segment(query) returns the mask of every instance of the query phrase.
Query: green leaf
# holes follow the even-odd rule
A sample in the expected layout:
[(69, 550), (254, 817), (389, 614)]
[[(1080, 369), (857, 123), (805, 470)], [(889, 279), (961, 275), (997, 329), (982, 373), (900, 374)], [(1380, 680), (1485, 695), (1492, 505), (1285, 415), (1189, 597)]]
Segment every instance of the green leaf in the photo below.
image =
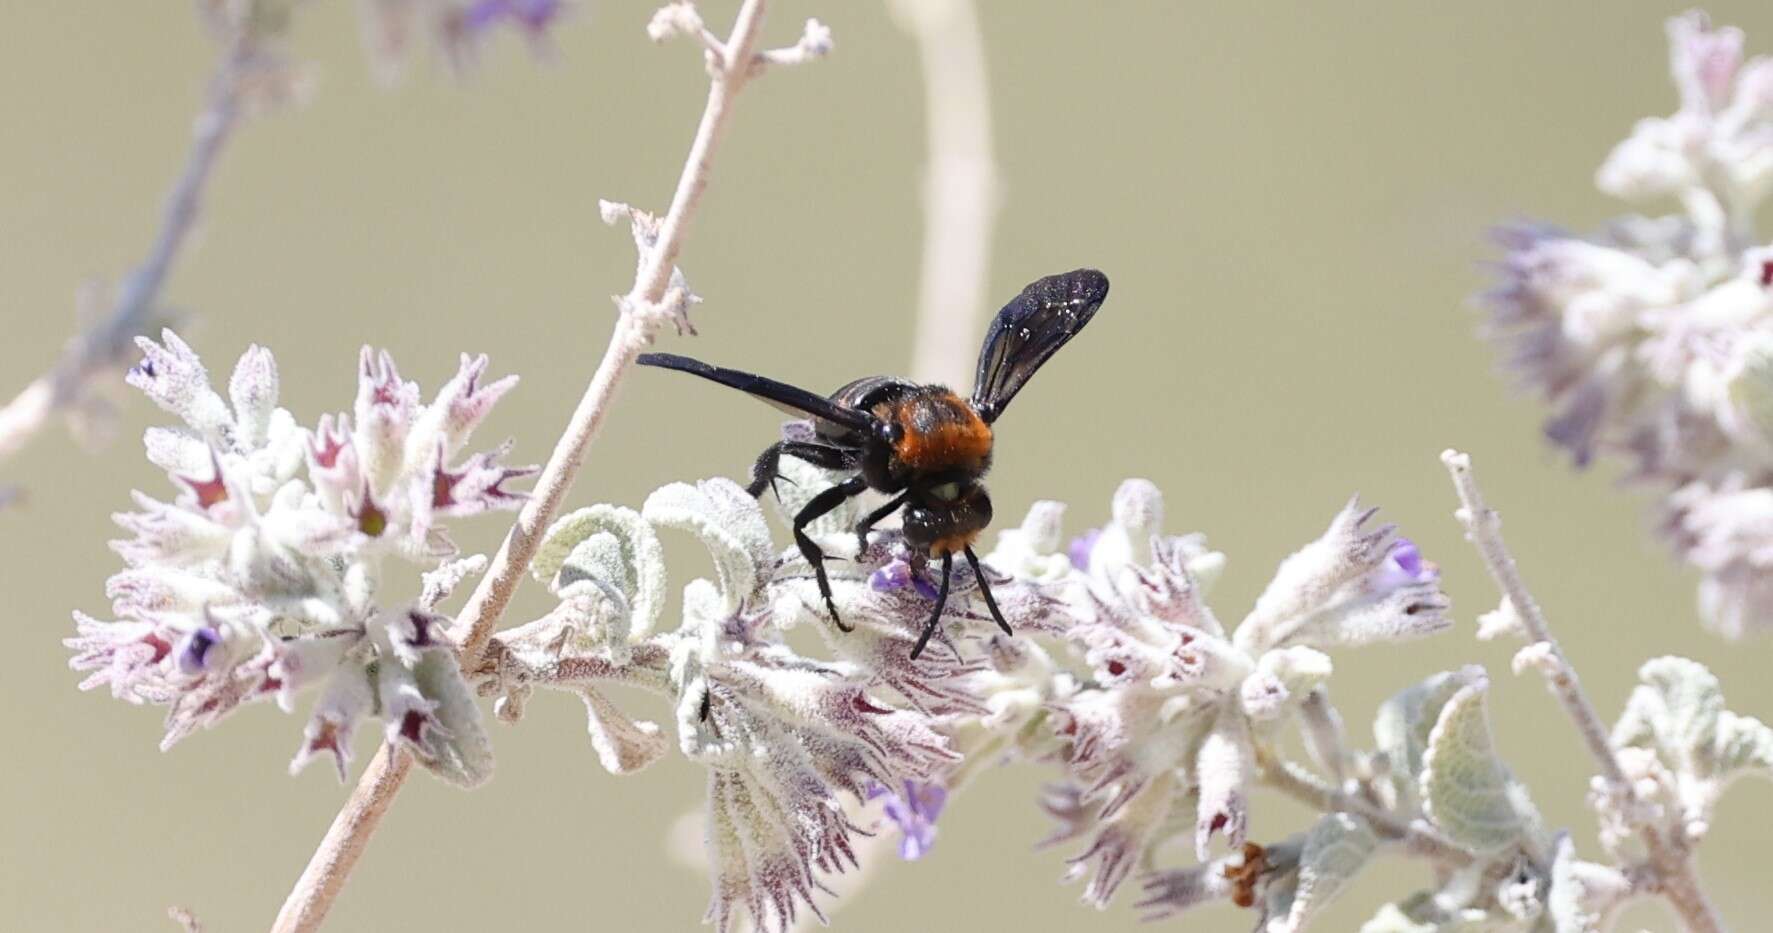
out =
[(1481, 667), (1469, 666), (1459, 670), (1438, 673), (1390, 698), (1380, 706), (1375, 718), (1374, 732), (1377, 748), (1388, 756), (1395, 776), (1407, 787), (1415, 788), (1422, 769), (1422, 758), (1428, 746), (1429, 735), (1447, 701), (1462, 687), (1481, 680), (1485, 676)]
[(474, 788), (486, 782), (492, 776), (494, 761), (490, 740), (483, 727), (481, 713), (452, 653), (445, 651), (427, 651), (413, 668), (413, 678), (423, 696), (437, 704), (434, 714), (441, 729), (431, 737), (425, 754), (408, 745), (421, 765), (440, 777), (463, 788)]
[(1423, 754), (1420, 788), (1425, 815), (1456, 843), (1478, 854), (1495, 853), (1521, 840), (1525, 824), (1511, 799), (1513, 781), (1495, 751), (1484, 702), (1488, 681), (1482, 680), (1460, 688), (1445, 704), (1430, 734), (1427, 751)]

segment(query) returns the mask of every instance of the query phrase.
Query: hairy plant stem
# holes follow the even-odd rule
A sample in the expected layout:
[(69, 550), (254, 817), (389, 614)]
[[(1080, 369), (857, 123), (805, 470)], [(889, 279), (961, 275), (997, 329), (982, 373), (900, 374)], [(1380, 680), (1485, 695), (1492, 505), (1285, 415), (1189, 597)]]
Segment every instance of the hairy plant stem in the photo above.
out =
[[(605, 419), (619, 383), (663, 321), (656, 308), (665, 295), (692, 216), (707, 185), (714, 152), (725, 131), (734, 98), (756, 71), (755, 52), (767, 0), (744, 0), (729, 38), (717, 55), (710, 49), (710, 91), (698, 129), (657, 239), (643, 259), (603, 357), (520, 514), (459, 617), (458, 658), (465, 671), (478, 669), (482, 652), (582, 464), (587, 449)], [(411, 756), (383, 744), (293, 888), (272, 928), (273, 933), (304, 933), (318, 928), (411, 769)]]
[[(1448, 449), (1440, 456), (1450, 474), (1462, 506), (1457, 514), (1512, 611), (1516, 614), (1530, 641), (1545, 646), (1551, 661), (1542, 667), (1548, 686), (1570, 716), (1608, 786), (1616, 793), (1631, 793), (1625, 774), (1611, 745), (1605, 723), (1583, 691), (1575, 671), (1556, 642), (1542, 610), (1526, 586), (1500, 532), (1500, 515), (1483, 501), (1468, 455)], [(1640, 831), (1656, 878), (1653, 888), (1670, 902), (1687, 928), (1695, 933), (1722, 933), (1724, 925), (1702, 889), (1689, 851), (1683, 843), (1665, 838), (1655, 827), (1646, 826)]]
[(198, 216), (200, 204), (220, 154), (241, 116), (244, 79), (251, 74), (256, 47), (249, 30), (243, 29), (228, 44), (208, 85), (202, 110), (195, 121), (192, 143), (178, 178), (165, 203), (159, 227), (145, 259), (121, 282), (109, 314), (72, 339), (52, 369), (34, 380), (0, 411), (0, 462), (23, 449), (57, 412), (78, 401), (102, 379), (116, 376), (134, 350), (133, 339), (153, 327), (160, 291)]

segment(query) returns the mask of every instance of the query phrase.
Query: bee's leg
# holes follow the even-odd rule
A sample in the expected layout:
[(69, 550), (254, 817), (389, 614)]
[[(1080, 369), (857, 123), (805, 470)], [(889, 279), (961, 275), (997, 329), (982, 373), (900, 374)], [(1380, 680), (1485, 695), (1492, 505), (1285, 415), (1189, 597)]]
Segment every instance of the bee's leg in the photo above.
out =
[(992, 618), (1006, 635), (1014, 635), (1013, 631), (1005, 619), (995, 600), (976, 554), (969, 545), (965, 550), (965, 554), (974, 572), (982, 594)]
[(855, 529), (858, 540), (858, 555), (867, 550), (867, 535), (874, 525), (891, 515), (903, 505), (909, 493), (899, 494), (860, 520)]
[(779, 474), (778, 465), (784, 442), (779, 441), (770, 445), (758, 456), (752, 468), (751, 481), (746, 488), (747, 493), (755, 498), (761, 497), (766, 488), (771, 488)]
[[(855, 465), (858, 457), (854, 451), (843, 448), (799, 441), (779, 441), (766, 448), (755, 461), (752, 471), (751, 481), (746, 488), (747, 493), (755, 498), (761, 496), (765, 488), (773, 488), (776, 480), (781, 477), (779, 466), (780, 456), (786, 454), (829, 469), (848, 469)], [(781, 496), (777, 490), (778, 501)]]
[(941, 578), (932, 614), (910, 654), (911, 659), (917, 659), (938, 627), (946, 601), (949, 589), (949, 581), (953, 560), (952, 552), (943, 554)]
[(800, 551), (813, 569), (820, 592), (830, 612), (833, 622), (841, 631), (848, 632), (853, 629), (841, 620), (833, 596), (831, 587), (823, 564), (824, 554), (817, 545), (804, 531), (806, 525), (829, 512), (846, 500), (867, 489), (866, 479), (858, 475), (818, 493), (795, 517), (793, 523), (793, 534)]

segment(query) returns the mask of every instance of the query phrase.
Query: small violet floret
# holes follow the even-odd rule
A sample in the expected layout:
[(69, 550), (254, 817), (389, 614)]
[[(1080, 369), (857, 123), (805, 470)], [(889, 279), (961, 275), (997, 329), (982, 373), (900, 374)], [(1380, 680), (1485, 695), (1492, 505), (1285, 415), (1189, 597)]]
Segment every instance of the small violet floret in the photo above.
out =
[(882, 785), (874, 784), (868, 792), (868, 800), (884, 799), (884, 814), (897, 825), (902, 834), (899, 850), (904, 860), (916, 860), (931, 851), (937, 831), (936, 822), (945, 804), (947, 793), (945, 787), (936, 783), (905, 779), (901, 791), (893, 791)]

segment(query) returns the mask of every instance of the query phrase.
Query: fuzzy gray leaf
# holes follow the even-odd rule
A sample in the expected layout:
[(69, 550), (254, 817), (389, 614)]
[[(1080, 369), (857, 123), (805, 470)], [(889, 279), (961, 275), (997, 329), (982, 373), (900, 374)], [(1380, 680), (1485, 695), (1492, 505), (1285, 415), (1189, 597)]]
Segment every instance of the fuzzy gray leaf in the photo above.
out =
[(1441, 672), (1395, 695), (1380, 706), (1375, 718), (1374, 734), (1378, 750), (1386, 754), (1398, 780), (1408, 787), (1415, 788), (1422, 770), (1422, 758), (1428, 746), (1429, 735), (1440, 715), (1442, 708), (1458, 690), (1485, 677), (1482, 668), (1469, 666), (1456, 671)]
[(1605, 933), (1614, 910), (1631, 892), (1630, 882), (1617, 869), (1576, 859), (1574, 845), (1567, 834), (1562, 834), (1557, 841), (1547, 904), (1556, 933)]
[(642, 638), (654, 630), (664, 611), (667, 583), (663, 549), (651, 524), (634, 510), (612, 505), (596, 505), (567, 514), (550, 527), (531, 566), (532, 576), (548, 584), (552, 592), (564, 596), (573, 587), (587, 583), (611, 597), (609, 601), (622, 616), (624, 625), (611, 626), (624, 641)]
[(695, 484), (673, 483), (654, 491), (643, 504), (642, 516), (659, 527), (683, 530), (697, 535), (713, 557), (727, 615), (737, 612), (742, 603), (758, 590), (774, 558), (774, 548), (760, 506), (733, 481), (716, 478)]
[(437, 704), (434, 714), (440, 729), (428, 745), (429, 754), (415, 755), (423, 766), (443, 779), (465, 788), (474, 788), (486, 782), (492, 775), (494, 762), (490, 740), (484, 729), (480, 711), (452, 653), (445, 651), (425, 652), (413, 670), (413, 678), (423, 696)]
[(1773, 729), (1755, 718), (1740, 716), (1732, 712), (1726, 711), (1719, 716), (1717, 734), (1713, 755), (1713, 765), (1716, 775), (1727, 779), (1744, 773), (1756, 773), (1764, 777), (1773, 777)]
[(1366, 863), (1377, 845), (1377, 838), (1363, 819), (1345, 813), (1323, 815), (1306, 836), (1297, 874), (1292, 885), (1276, 893), (1281, 895), (1278, 902), (1272, 895), (1269, 901), (1271, 916), (1266, 928), (1268, 933), (1299, 933), (1324, 909)]
[(611, 774), (629, 774), (643, 769), (658, 759), (667, 748), (667, 740), (656, 723), (630, 720), (596, 689), (585, 687), (580, 690), (588, 716), (588, 732), (600, 762)]
[(1640, 668), (1639, 675), (1644, 684), (1639, 690), (1650, 690), (1660, 699), (1661, 715), (1656, 728), (1663, 742), (1673, 749), (1696, 749), (1709, 744), (1716, 733), (1718, 718), (1725, 705), (1720, 681), (1700, 663), (1678, 657), (1660, 657), (1647, 662)]
[(1423, 756), (1420, 786), (1424, 810), (1429, 819), (1458, 844), (1476, 853), (1495, 853), (1521, 839), (1525, 824), (1511, 799), (1513, 782), (1495, 751), (1484, 702), (1488, 681), (1481, 680), (1460, 688), (1444, 706), (1429, 737), (1428, 747)]

